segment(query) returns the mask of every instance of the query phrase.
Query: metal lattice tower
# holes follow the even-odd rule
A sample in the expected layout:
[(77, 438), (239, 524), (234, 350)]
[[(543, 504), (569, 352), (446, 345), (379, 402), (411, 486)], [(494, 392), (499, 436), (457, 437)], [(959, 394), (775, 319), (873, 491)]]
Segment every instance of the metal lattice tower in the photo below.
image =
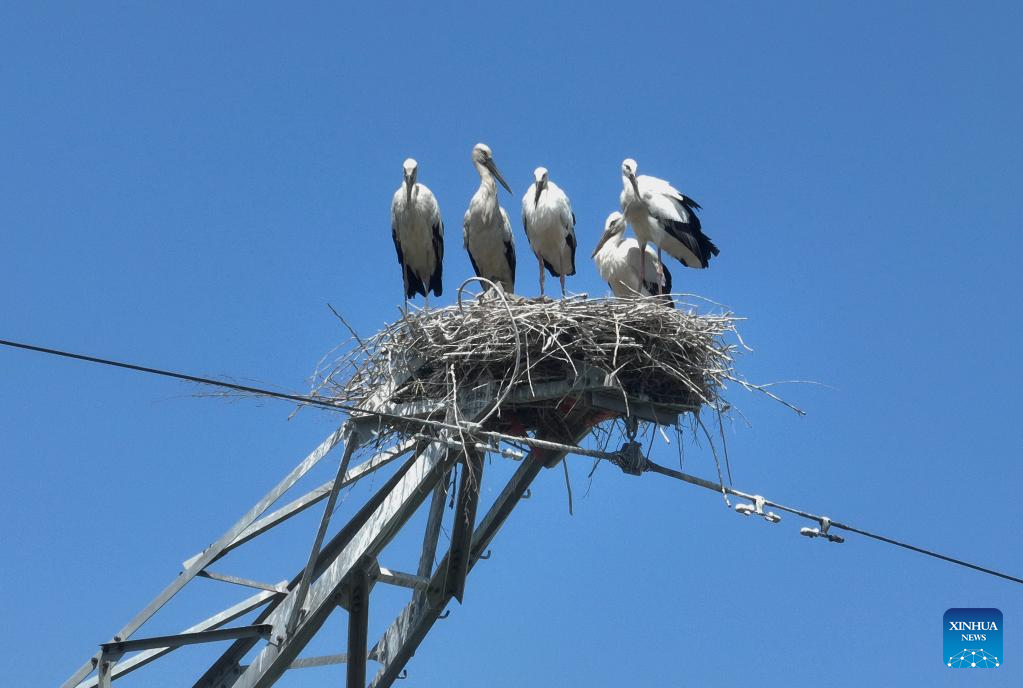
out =
[[(467, 577), (541, 470), (558, 465), (566, 452), (535, 447), (523, 459), (486, 514), (476, 518), (486, 451), (493, 450), (450, 428), (428, 436), (416, 419), (427, 418), (447, 402), (426, 400), (402, 404), (388, 403), (392, 389), (384, 389), (364, 407), (387, 416), (369, 414), (350, 417), (214, 543), (187, 562), (172, 582), (62, 685), (66, 688), (109, 688), (113, 681), (186, 645), (230, 640), (228, 647), (193, 684), (197, 688), (253, 688), (273, 685), (287, 670), (345, 662), (348, 686), (366, 686), (368, 659), (381, 665), (367, 685), (380, 688), (392, 685), (452, 598), (461, 602)], [(516, 389), (502, 398), (500, 415), (491, 414), (497, 390), (487, 384), (458, 400), (457, 409), (445, 408), (446, 418), (466, 424), (488, 416), (487, 427), (576, 446), (601, 421), (623, 417), (676, 425), (680, 408), (653, 404), (641, 398), (626, 399), (604, 372), (588, 370), (571, 379)], [(311, 551), (290, 582), (272, 585), (217, 573), (208, 568), (225, 555), (322, 501), (326, 501)], [(137, 639), (136, 631), (197, 576), (256, 588), (259, 592), (226, 609), (219, 610), (178, 634)], [(407, 525), (413, 514), (429, 501), (418, 569), (413, 573), (392, 570), (378, 564), (377, 556)], [(331, 516), (341, 489), (374, 472), (397, 464), (397, 469), (329, 539)], [(411, 600), (371, 647), (367, 640), (374, 585), (384, 584), (411, 589)], [(339, 607), (348, 613), (347, 653), (303, 658), (302, 651)], [(335, 450), (339, 455), (336, 478), (267, 513), (303, 476)], [(455, 467), (461, 467), (448, 550), (436, 563), (448, 481)], [(350, 465), (355, 451), (396, 430), (403, 439), (354, 466)], [(228, 624), (257, 610), (254, 622), (243, 627)], [(254, 651), (254, 660), (241, 664)]]

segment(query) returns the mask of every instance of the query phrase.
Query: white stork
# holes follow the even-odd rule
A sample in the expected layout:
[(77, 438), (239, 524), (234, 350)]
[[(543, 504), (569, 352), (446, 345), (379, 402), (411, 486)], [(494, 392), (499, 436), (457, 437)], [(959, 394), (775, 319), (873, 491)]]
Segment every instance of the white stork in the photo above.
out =
[(700, 220), (695, 211), (701, 207), (694, 200), (684, 195), (664, 180), (644, 175), (636, 177), (637, 164), (635, 160), (625, 159), (622, 164), (623, 191), (620, 196), (620, 204), (625, 218), (635, 231), (640, 247), (645, 249), (648, 242), (657, 245), (658, 258), (664, 250), (690, 268), (706, 268), (711, 257), (719, 254), (719, 250), (710, 239), (702, 232)]
[[(599, 274), (608, 283), (616, 297), (654, 296), (665, 295), (666, 300), (671, 301), (672, 278), (670, 273), (658, 258), (652, 246), (641, 249), (638, 241), (633, 238), (625, 238), (626, 223), (622, 214), (616, 211), (610, 214), (605, 223), (604, 231), (592, 255)], [(641, 277), (641, 272), (645, 272), (646, 282)]]
[(443, 226), (439, 206), (432, 192), (424, 185), (417, 182), (417, 162), (410, 158), (403, 163), (404, 175), (402, 184), (395, 192), (391, 203), (392, 237), (402, 271), (406, 309), (408, 300), (418, 293), (424, 296), (427, 307), (430, 290), (437, 296), (442, 295)]
[(495, 178), (507, 191), (512, 192), (495, 165), (490, 147), (478, 142), (472, 152), (472, 161), (480, 177), (480, 186), (472, 197), (463, 221), (464, 243), (476, 275), (500, 284), (506, 293), (513, 293), (516, 264), (514, 242), (511, 225), (506, 212), (498, 204)]
[(522, 211), (523, 225), (531, 248), (538, 259), (540, 288), (540, 295), (544, 296), (544, 267), (560, 280), (562, 298), (566, 297), (565, 277), (575, 274), (575, 263), (576, 241), (574, 230), (575, 216), (567, 195), (553, 182), (549, 181), (548, 169), (539, 166), (534, 172), (534, 183), (530, 186), (522, 200)]

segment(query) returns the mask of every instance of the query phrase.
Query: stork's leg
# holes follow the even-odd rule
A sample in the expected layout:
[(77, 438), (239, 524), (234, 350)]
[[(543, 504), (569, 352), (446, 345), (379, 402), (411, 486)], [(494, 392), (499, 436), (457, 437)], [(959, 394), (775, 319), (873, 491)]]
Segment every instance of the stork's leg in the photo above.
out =
[(562, 296), (562, 300), (566, 300), (566, 277), (564, 273), (559, 276)]
[(541, 299), (544, 295), (545, 279), (543, 259), (538, 255), (537, 255), (539, 267), (539, 277), (540, 293)]
[(424, 310), (429, 310), (429, 290), (427, 290), (427, 291), (424, 298)]
[(408, 279), (407, 268), (404, 263), (401, 266), (402, 270), (403, 284), (404, 308), (404, 314), (407, 319), (408, 315)]
[(645, 274), (646, 260), (645, 256), (646, 242), (641, 242), (639, 247), (640, 265), (640, 288), (641, 292), (645, 288), (646, 282)]

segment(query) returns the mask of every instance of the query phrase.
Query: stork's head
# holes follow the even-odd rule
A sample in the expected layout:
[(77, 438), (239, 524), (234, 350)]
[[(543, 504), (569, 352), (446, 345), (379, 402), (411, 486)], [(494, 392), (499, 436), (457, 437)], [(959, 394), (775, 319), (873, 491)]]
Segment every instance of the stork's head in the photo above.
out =
[(595, 249), (590, 257), (595, 257), (607, 241), (624, 234), (626, 227), (626, 223), (622, 213), (615, 211), (608, 216), (605, 222), (604, 230)]
[(486, 165), (487, 161), (492, 161), (493, 156), (490, 147), (483, 143), (477, 143), (474, 147), (472, 153), (472, 159), (474, 163)]
[(635, 160), (630, 158), (627, 158), (622, 162), (621, 169), (623, 180), (628, 182), (630, 184), (637, 196), (640, 196), (636, 174), (637, 172), (638, 166)]
[(403, 163), (404, 179), (406, 184), (410, 186), (414, 185), (416, 183), (418, 164), (416, 160), (408, 157)]
[(549, 175), (547, 169), (543, 167), (539, 167), (534, 170), (535, 190), (534, 207), (537, 205), (542, 191), (547, 188)]
[(410, 201), (413, 189), (416, 183), (418, 164), (416, 160), (408, 157), (403, 164), (403, 173), (407, 199)]
[(507, 191), (512, 192), (509, 186), (502, 176), (494, 163), (492, 151), (486, 144), (479, 143), (474, 146), (472, 153), (472, 160), (482, 177), (484, 169), (490, 172)]

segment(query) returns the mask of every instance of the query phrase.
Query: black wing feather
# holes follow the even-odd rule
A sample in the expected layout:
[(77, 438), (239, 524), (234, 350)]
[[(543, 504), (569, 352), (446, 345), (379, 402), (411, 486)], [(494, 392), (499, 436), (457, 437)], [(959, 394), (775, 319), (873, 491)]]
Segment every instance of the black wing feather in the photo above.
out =
[(516, 270), (516, 258), (513, 244), (509, 241), (505, 241), (504, 244), (505, 252), (505, 256), (510, 268), (512, 282), (514, 285)]
[(475, 274), (478, 277), (483, 277), (479, 268), (472, 254), (471, 250), (467, 250), (470, 260), (472, 266)]
[[(569, 276), (575, 275), (576, 271), (576, 265), (575, 260), (577, 244), (575, 239), (574, 232), (570, 232), (566, 237), (566, 241), (570, 249), (570, 263), (568, 275)], [(573, 212), (573, 226), (575, 222), (575, 217)]]
[(688, 221), (682, 222), (661, 218), (667, 232), (673, 237), (682, 243), (699, 258), (702, 268), (708, 267), (710, 258), (719, 255), (720, 251), (710, 238), (702, 232), (702, 227), (696, 209), (700, 207), (695, 201), (680, 195), (682, 205)]
[(426, 295), (427, 291), (425, 286), (422, 281), (405, 262), (400, 242), (397, 235), (396, 225), (392, 224), (392, 239), (396, 248), (397, 259), (403, 273), (405, 290), (405, 298), (411, 298), (417, 294)]
[(435, 296), (442, 296), (442, 279), (443, 265), (444, 243), (444, 229), (443, 222), (433, 225), (432, 242), (436, 260), (436, 265), (433, 273), (430, 277), (429, 289), (432, 290)]
[(687, 212), (689, 217), (689, 223), (693, 230), (693, 233), (700, 250), (698, 254), (701, 258), (705, 268), (711, 256), (717, 256), (720, 252), (717, 246), (713, 243), (711, 239), (702, 232), (702, 225), (699, 216), (696, 211), (701, 209), (701, 205), (693, 199), (679, 193), (680, 202)]
[(663, 286), (656, 281), (648, 280), (644, 282), (643, 287), (650, 295), (658, 297), (668, 306), (674, 308), (675, 304), (671, 296), (672, 288), (672, 276), (666, 265), (661, 262), (661, 271), (663, 275)]

